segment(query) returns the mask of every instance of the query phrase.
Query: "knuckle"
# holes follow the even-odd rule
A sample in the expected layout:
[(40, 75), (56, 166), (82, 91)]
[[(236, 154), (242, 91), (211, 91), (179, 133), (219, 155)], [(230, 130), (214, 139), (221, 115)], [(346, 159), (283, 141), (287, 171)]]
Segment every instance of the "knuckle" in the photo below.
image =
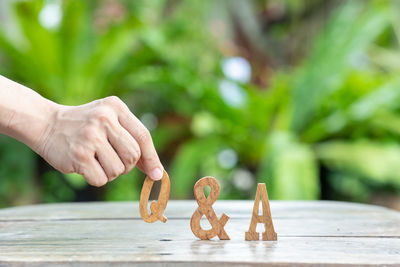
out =
[(99, 173), (95, 174), (91, 173), (86, 166), (86, 168), (85, 169), (84, 165), (80, 164), (77, 167), (76, 173), (77, 173), (83, 176), (89, 185), (96, 187), (100, 187), (106, 184), (108, 181), (104, 176)]
[(130, 159), (124, 162), (125, 166), (124, 164), (124, 169), (122, 173), (122, 174), (126, 174), (133, 170), (134, 167), (136, 166), (137, 160), (133, 159)]
[(124, 173), (125, 169), (125, 166), (121, 163), (122, 164), (117, 164), (119, 165), (115, 167), (111, 172), (108, 177), (110, 181), (111, 180), (112, 180), (116, 178), (120, 175)]
[(114, 170), (112, 173), (108, 175), (108, 177), (109, 181), (113, 180), (119, 176), (117, 174)]
[(140, 143), (146, 143), (150, 141), (151, 141), (151, 136), (149, 131), (145, 128), (141, 130), (140, 131), (137, 137), (138, 139), (137, 141)]
[(107, 182), (107, 180), (103, 179), (96, 179), (93, 181), (88, 183), (95, 187), (100, 187), (106, 184)]
[(126, 155), (124, 158), (124, 162), (125, 166), (130, 166), (134, 164), (135, 162), (134, 156), (133, 158), (131, 155), (127, 154)]
[(133, 150), (129, 152), (126, 158), (127, 158), (127, 163), (131, 165), (135, 165), (140, 158), (140, 152), (137, 151), (137, 150)]
[(55, 167), (57, 170), (65, 174), (76, 173), (77, 173), (76, 168), (75, 169), (73, 162), (75, 161), (75, 157), (76, 156), (72, 155), (72, 162), (68, 163), (67, 164)]
[(117, 168), (117, 176), (121, 175), (125, 170), (125, 166), (121, 163)]
[(84, 140), (97, 143), (98, 142), (100, 141), (100, 138), (98, 134), (96, 129), (93, 127), (89, 127), (89, 126), (82, 129), (82, 135), (84, 139)]
[(74, 173), (75, 171), (73, 167), (71, 166), (66, 166), (68, 167), (61, 168), (60, 171), (66, 174)]
[(134, 161), (135, 164), (139, 161), (141, 157), (141, 153), (140, 149), (134, 149), (134, 152), (132, 152), (132, 157)]
[(131, 171), (132, 171), (135, 166), (136, 165), (129, 165), (125, 167), (123, 174), (127, 174)]
[(110, 96), (105, 98), (104, 99), (104, 103), (109, 106), (113, 107), (117, 107), (118, 108), (123, 106), (123, 102), (119, 97), (115, 96)]
[(111, 124), (113, 111), (110, 109), (106, 107), (100, 107), (96, 109), (94, 113), (94, 119), (98, 122), (105, 124)]
[(105, 98), (104, 99), (105, 102), (110, 103), (112, 104), (121, 102), (120, 98), (116, 96), (109, 96)]
[(89, 153), (83, 147), (79, 146), (75, 146), (71, 148), (72, 156), (79, 162), (86, 162), (89, 158)]

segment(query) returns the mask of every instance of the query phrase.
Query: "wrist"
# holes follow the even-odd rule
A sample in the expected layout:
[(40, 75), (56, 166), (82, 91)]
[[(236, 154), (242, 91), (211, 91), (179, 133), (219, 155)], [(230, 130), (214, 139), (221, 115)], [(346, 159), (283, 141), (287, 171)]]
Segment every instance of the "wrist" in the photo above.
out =
[(10, 81), (5, 82), (0, 80), (0, 86), (0, 94), (2, 98), (0, 101), (0, 132), (10, 136), (24, 143), (37, 152), (39, 147), (51, 129), (51, 125), (58, 110), (60, 105), (44, 98), (35, 92), (23, 86)]
[[(52, 131), (56, 120), (57, 115), (61, 107), (61, 105), (44, 98), (42, 98), (43, 102), (38, 105), (35, 113), (31, 114), (27, 114), (28, 116), (23, 119), (31, 122), (30, 130), (25, 133), (21, 133), (21, 139), (18, 139), (27, 145), (33, 150), (40, 155), (42, 155), (43, 150), (45, 142)], [(21, 116), (24, 117), (24, 115)]]
[(16, 111), (14, 115), (11, 119), (9, 125), (10, 135), (16, 139), (24, 143), (36, 152), (40, 154), (40, 150), (44, 141), (50, 133), (55, 120), (56, 115), (59, 105), (53, 102), (46, 99), (42, 98), (34, 104), (34, 108), (26, 111)]

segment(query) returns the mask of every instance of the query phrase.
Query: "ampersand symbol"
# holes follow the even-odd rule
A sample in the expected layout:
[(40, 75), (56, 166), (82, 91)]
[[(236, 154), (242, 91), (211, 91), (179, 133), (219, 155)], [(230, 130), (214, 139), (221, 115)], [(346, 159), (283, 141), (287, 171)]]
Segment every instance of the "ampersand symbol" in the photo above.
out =
[[(230, 217), (223, 213), (219, 220), (212, 207), (213, 204), (217, 199), (220, 192), (220, 186), (216, 179), (212, 177), (204, 177), (197, 181), (194, 187), (194, 194), (196, 199), (199, 206), (193, 214), (190, 222), (192, 233), (193, 231), (194, 235), (203, 240), (207, 240), (212, 238), (218, 235), (219, 239), (224, 240), (228, 240), (230, 239), (224, 229), (225, 225)], [(203, 215), (205, 215), (212, 227), (211, 229), (207, 230), (202, 229), (200, 225), (200, 220)], [(206, 199), (203, 189), (206, 185), (210, 186), (211, 190), (208, 197)]]
[(168, 200), (170, 192), (170, 180), (168, 175), (165, 171), (161, 180), (161, 187), (159, 195), (158, 200), (151, 203), (150, 208), (151, 214), (148, 214), (147, 205), (148, 207), (148, 201), (152, 187), (153, 187), (154, 181), (148, 177), (146, 177), (141, 191), (139, 207), (141, 217), (145, 222), (152, 223), (159, 220), (165, 223), (167, 221), (167, 217), (164, 216), (163, 213), (167, 205)]

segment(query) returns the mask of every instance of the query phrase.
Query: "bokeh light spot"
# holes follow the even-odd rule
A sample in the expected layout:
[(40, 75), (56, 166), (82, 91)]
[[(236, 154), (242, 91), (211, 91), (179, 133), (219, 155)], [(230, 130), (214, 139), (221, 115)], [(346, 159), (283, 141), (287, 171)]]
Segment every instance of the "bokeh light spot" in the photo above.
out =
[(59, 1), (54, 0), (50, 1), (46, 1), (44, 6), (40, 12), (39, 15), (39, 21), (42, 26), (48, 29), (56, 29), (60, 25), (62, 18), (62, 13), (61, 2)]
[(249, 82), (251, 78), (251, 67), (248, 61), (245, 59), (241, 57), (232, 57), (230, 58), (224, 59), (222, 63), (222, 68), (223, 72), (227, 78), (228, 78), (235, 81), (245, 83)]
[(237, 169), (233, 175), (233, 183), (235, 187), (241, 190), (246, 191), (251, 189), (254, 185), (254, 179), (253, 174), (249, 171), (245, 169)]
[(158, 125), (158, 120), (156, 116), (152, 113), (144, 113), (140, 118), (141, 122), (147, 127), (147, 129), (151, 131), (152, 130), (156, 129)]
[(233, 82), (228, 80), (222, 80), (219, 85), (219, 88), (220, 94), (222, 98), (226, 104), (232, 107), (240, 107), (245, 103), (247, 99), (247, 95), (245, 91), (240, 86)]
[(218, 161), (222, 168), (229, 169), (233, 167), (237, 164), (238, 158), (237, 154), (234, 150), (230, 149), (223, 149), (218, 155)]

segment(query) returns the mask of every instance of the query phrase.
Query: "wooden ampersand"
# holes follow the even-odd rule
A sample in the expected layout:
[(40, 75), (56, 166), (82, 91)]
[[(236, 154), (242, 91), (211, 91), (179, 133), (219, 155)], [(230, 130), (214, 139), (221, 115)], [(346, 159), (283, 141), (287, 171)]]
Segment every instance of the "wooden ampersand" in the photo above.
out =
[[(224, 212), (219, 220), (212, 207), (213, 204), (217, 199), (220, 192), (220, 186), (216, 179), (212, 177), (208, 176), (200, 179), (196, 183), (194, 187), (194, 194), (196, 199), (199, 206), (194, 213), (191, 218), (191, 229), (194, 235), (203, 240), (207, 240), (212, 238), (218, 235), (219, 239), (224, 240), (228, 240), (230, 239), (224, 229), (225, 225), (229, 219), (229, 217)], [(200, 220), (203, 215), (205, 215), (212, 227), (211, 229), (207, 230), (202, 229), (200, 225)], [(211, 190), (208, 197), (206, 199), (203, 189), (206, 185), (210, 186)]]
[[(266, 187), (264, 183), (258, 183), (257, 189), (253, 211), (252, 217), (249, 229), (245, 234), (245, 240), (259, 240), (259, 234), (256, 230), (257, 223), (263, 223), (265, 227), (265, 231), (262, 235), (262, 240), (266, 241), (267, 240), (277, 240), (277, 235), (274, 229), (270, 209), (269, 201), (267, 192)], [(263, 215), (258, 215), (259, 211), (260, 196), (261, 200), (263, 209)]]
[(152, 223), (159, 220), (165, 223), (168, 219), (163, 214), (168, 202), (170, 191), (170, 180), (168, 174), (164, 170), (163, 176), (161, 180), (161, 187), (159, 195), (157, 201), (153, 201), (150, 206), (151, 214), (148, 214), (148, 202), (151, 190), (155, 181), (147, 176), (146, 177), (141, 191), (139, 207), (141, 217), (145, 222)]

